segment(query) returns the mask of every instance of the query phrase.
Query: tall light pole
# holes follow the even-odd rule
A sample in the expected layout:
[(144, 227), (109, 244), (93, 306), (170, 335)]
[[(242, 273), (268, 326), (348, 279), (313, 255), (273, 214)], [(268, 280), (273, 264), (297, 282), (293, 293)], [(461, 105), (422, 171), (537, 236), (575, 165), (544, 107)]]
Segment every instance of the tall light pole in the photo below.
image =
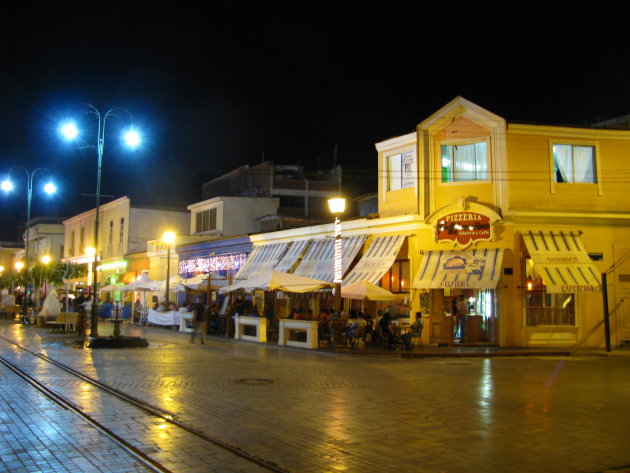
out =
[[(102, 161), (104, 150), (105, 130), (108, 119), (115, 117), (117, 112), (130, 113), (123, 108), (115, 108), (109, 109), (103, 116), (96, 107), (90, 104), (81, 104), (87, 108), (87, 112), (97, 118), (97, 138), (95, 147), (97, 155), (97, 172), (95, 217), (94, 246), (95, 251), (93, 264), (94, 266), (92, 292), (94, 298), (91, 313), (90, 337), (94, 338), (98, 337), (98, 301), (97, 292), (98, 276), (97, 266), (99, 250), (99, 222), (101, 178)], [(78, 138), (79, 134), (79, 129), (73, 121), (62, 123), (60, 131), (66, 140), (74, 140)], [(132, 127), (125, 131), (123, 138), (128, 146), (134, 148), (140, 145), (141, 140), (138, 132)]]
[[(25, 263), (27, 270), (28, 268), (30, 255), (29, 253), (30, 243), (30, 233), (31, 208), (33, 189), (33, 183), (36, 175), (46, 175), (50, 176), (50, 171), (45, 168), (37, 168), (32, 171), (20, 166), (16, 167), (12, 167), (9, 172), (9, 177), (2, 181), (0, 188), (6, 192), (10, 192), (15, 188), (10, 178), (11, 171), (15, 169), (19, 169), (25, 172), (27, 180), (27, 211), (25, 227), (26, 232), (25, 239)], [(49, 195), (56, 192), (56, 187), (50, 180), (43, 186), (43, 190)], [(23, 299), (23, 309), (26, 310), (26, 296)]]
[[(31, 214), (31, 208), (33, 189), (33, 184), (35, 176), (38, 175), (46, 174), (50, 177), (50, 171), (45, 168), (35, 168), (32, 172), (23, 167), (12, 167), (9, 173), (9, 177), (0, 184), (1, 189), (6, 192), (10, 192), (15, 188), (10, 178), (11, 171), (15, 169), (19, 169), (25, 172), (27, 179), (27, 211), (25, 229), (26, 229), (25, 254), (25, 262), (28, 268), (29, 260), (29, 234)], [(43, 190), (48, 194), (52, 194), (56, 192), (56, 187), (50, 180), (43, 186)]]
[(171, 248), (175, 241), (175, 233), (171, 231), (167, 231), (163, 233), (162, 239), (167, 245), (167, 269), (166, 276), (165, 299), (165, 304), (168, 309), (169, 303), (169, 288), (170, 270)]
[(341, 295), (342, 273), (342, 250), (341, 227), (341, 222), (339, 217), (345, 210), (345, 198), (334, 198), (328, 200), (329, 207), (331, 212), (335, 217), (334, 230), (334, 235), (335, 239), (334, 244), (334, 296), (335, 306), (334, 308), (337, 314), (341, 314)]

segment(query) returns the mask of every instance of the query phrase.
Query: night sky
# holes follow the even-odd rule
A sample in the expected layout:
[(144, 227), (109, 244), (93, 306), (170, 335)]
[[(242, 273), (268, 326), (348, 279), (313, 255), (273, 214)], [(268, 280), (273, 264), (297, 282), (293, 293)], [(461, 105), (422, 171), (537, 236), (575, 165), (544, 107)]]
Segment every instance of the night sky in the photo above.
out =
[[(104, 112), (113, 106), (128, 109), (145, 137), (142, 149), (131, 153), (120, 147), (116, 128), (129, 123), (125, 115), (109, 122), (103, 164), (102, 195), (130, 196), (136, 204), (183, 207), (201, 199), (201, 183), (244, 164), (258, 164), (263, 158), (284, 164), (301, 164), (309, 171), (331, 168), (335, 154), (344, 171), (344, 186), (350, 194), (377, 191), (375, 142), (412, 132), (416, 124), (457, 96), (462, 96), (512, 122), (577, 125), (600, 119), (630, 114), (630, 55), (623, 25), (615, 25), (616, 12), (578, 11), (569, 18), (532, 4), (511, 3), (504, 10), (470, 7), (429, 8), (417, 3), (418, 12), (389, 2), (376, 8), (344, 6), (340, 3), (295, 4), (291, 7), (249, 6), (244, 3), (209, 3), (207, 7), (151, 7), (125, 3), (67, 2), (3, 12), (0, 19), (0, 87), (0, 175), (5, 175), (11, 166), (46, 167), (54, 176), (60, 192), (52, 199), (34, 191), (31, 217), (68, 217), (94, 207), (96, 180), (96, 151), (77, 148), (60, 141), (56, 125), (71, 114), (92, 124), (88, 144), (95, 143), (94, 122), (75, 105), (87, 101)], [(13, 175), (20, 188), (10, 196), (0, 195), (1, 240), (18, 240), (16, 226), (26, 215), (25, 173)]]

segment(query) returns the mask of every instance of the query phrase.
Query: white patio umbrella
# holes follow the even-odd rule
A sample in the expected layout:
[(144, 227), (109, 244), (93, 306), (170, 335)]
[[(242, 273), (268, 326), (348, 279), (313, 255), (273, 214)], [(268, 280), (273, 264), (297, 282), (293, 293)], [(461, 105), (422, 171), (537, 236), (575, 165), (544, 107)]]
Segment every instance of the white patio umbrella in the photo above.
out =
[(100, 291), (104, 292), (121, 291), (124, 286), (123, 284), (117, 284), (112, 284), (104, 286), (99, 289)]
[[(138, 285), (138, 290), (144, 290), (156, 292), (160, 292), (165, 291), (166, 287), (166, 280), (162, 280), (160, 281), (152, 281), (141, 284)], [(177, 275), (169, 277), (169, 289), (173, 289), (178, 286), (182, 285), (183, 278)]]
[(380, 301), (395, 300), (395, 295), (388, 290), (375, 285), (367, 281), (362, 281), (341, 287), (341, 297), (349, 299), (362, 300)]
[(210, 273), (198, 275), (188, 279), (184, 279), (181, 284), (186, 287), (190, 289), (197, 290), (208, 290), (208, 282), (210, 282), (210, 289), (218, 289), (224, 287), (228, 285), (228, 278), (218, 273)]
[(277, 271), (270, 271), (261, 275), (245, 280), (239, 282), (233, 285), (221, 288), (219, 292), (223, 294), (237, 290), (243, 290), (249, 292), (256, 290), (262, 290), (266, 291), (281, 290), (287, 292), (303, 293), (317, 290), (326, 287), (331, 287), (334, 283)]
[(158, 282), (153, 280), (152, 280), (147, 277), (142, 277), (142, 278), (135, 281), (129, 284), (128, 284), (121, 289), (124, 291), (145, 291), (148, 289), (144, 289), (140, 287), (144, 284)]

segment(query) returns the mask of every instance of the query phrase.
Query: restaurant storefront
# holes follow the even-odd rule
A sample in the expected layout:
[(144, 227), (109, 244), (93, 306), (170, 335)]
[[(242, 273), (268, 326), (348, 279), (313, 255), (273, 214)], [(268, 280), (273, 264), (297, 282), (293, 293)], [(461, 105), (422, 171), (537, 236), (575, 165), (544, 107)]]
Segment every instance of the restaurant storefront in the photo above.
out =
[(456, 343), (477, 344), (481, 343), (492, 344), (497, 343), (497, 332), (499, 317), (499, 293), (497, 289), (503, 268), (503, 258), (506, 244), (503, 238), (505, 231), (500, 215), (488, 207), (461, 199), (456, 203), (445, 207), (427, 218), (425, 223), (431, 228), (418, 233), (421, 239), (418, 244), (422, 254), (412, 285), (414, 289), (422, 291), (428, 299), (429, 315), (429, 343), (444, 344)]

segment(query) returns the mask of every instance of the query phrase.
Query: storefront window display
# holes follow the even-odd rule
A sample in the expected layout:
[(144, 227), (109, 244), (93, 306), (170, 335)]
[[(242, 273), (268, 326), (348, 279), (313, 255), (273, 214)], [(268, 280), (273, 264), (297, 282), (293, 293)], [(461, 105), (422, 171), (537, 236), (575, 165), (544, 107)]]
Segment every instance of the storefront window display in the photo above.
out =
[(478, 290), (468, 289), (456, 292), (452, 292), (444, 297), (444, 308), (452, 318), (453, 332), (453, 340), (461, 343), (494, 342), (496, 337), (496, 323), (495, 290), (490, 289)]
[(526, 304), (526, 322), (528, 326), (549, 325), (566, 325), (571, 326), (575, 325), (575, 313), (574, 294), (568, 293), (547, 293), (546, 288), (541, 278), (539, 277), (535, 279), (527, 281)]

